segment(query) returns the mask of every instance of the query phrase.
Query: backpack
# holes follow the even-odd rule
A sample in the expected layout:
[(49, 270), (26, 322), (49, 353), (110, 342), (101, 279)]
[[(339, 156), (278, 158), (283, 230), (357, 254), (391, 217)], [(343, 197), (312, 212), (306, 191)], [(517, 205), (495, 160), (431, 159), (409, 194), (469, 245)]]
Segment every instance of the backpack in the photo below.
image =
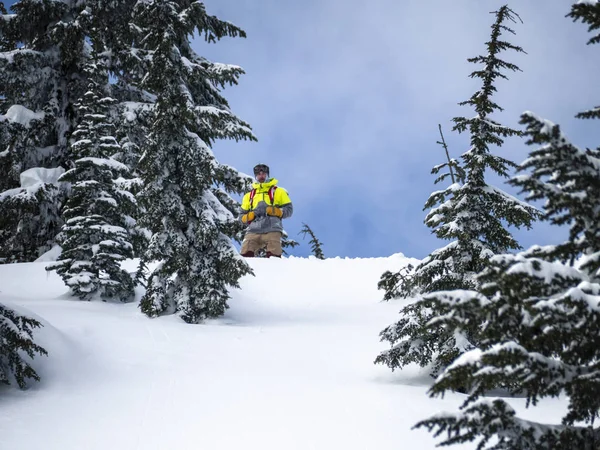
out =
[[(268, 195), (270, 200), (271, 206), (274, 206), (274, 197), (275, 191), (277, 188), (277, 186), (272, 186), (269, 188)], [(256, 189), (252, 189), (249, 196), (250, 210), (254, 209), (253, 208), (253, 200), (256, 194)]]

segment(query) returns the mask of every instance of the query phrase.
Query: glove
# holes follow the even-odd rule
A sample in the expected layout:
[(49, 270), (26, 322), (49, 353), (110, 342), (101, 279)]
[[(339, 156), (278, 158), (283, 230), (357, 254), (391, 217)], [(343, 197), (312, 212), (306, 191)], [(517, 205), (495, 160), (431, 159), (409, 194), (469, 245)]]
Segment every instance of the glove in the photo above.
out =
[(255, 218), (255, 214), (252, 210), (248, 213), (243, 215), (241, 219), (242, 223), (246, 224), (252, 222)]
[(266, 212), (267, 205), (264, 201), (260, 201), (254, 209), (253, 211), (256, 217), (261, 217), (265, 216)]
[(283, 213), (282, 209), (279, 208), (274, 206), (268, 206), (266, 209), (266, 214), (270, 216), (274, 216), (280, 218), (282, 217)]

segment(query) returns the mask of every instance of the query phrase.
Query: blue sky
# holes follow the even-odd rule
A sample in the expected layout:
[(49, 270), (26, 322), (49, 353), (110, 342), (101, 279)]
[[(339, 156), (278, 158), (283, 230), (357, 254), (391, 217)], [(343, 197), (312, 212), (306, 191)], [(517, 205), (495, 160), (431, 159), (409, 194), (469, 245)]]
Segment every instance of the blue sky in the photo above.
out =
[[(480, 84), (467, 76), (478, 67), (466, 62), (467, 58), (483, 54), (493, 18), (489, 13), (506, 2), (473, 0), (372, 0), (368, 2), (352, 0), (206, 0), (208, 12), (241, 27), (249, 34), (246, 39), (225, 39), (210, 46), (198, 38), (194, 44), (197, 51), (211, 60), (241, 66), (247, 71), (238, 85), (224, 90), (233, 111), (251, 125), (259, 142), (218, 142), (213, 149), (218, 159), (249, 174), (257, 162), (270, 164), (271, 172), (289, 192), (295, 207), (294, 216), (283, 223), (290, 236), (303, 244), (290, 253), (303, 256), (310, 252), (308, 244), (298, 233), (304, 222), (310, 225), (324, 245), (323, 249), (327, 257), (376, 257), (400, 252), (419, 259), (446, 243), (435, 238), (423, 223), (426, 212), (421, 209), (431, 192), (440, 188), (430, 173), (431, 167), (446, 160), (439, 144), (438, 123), (442, 125), (453, 158), (468, 150), (469, 135), (451, 132), (453, 116), (474, 116), (473, 110), (457, 105), (470, 97)], [(504, 53), (503, 58), (519, 65), (523, 72), (509, 74), (510, 80), (498, 82), (497, 102), (506, 109), (493, 117), (503, 124), (517, 127), (520, 114), (528, 109), (561, 125), (568, 136), (579, 146), (599, 146), (598, 122), (575, 120), (575, 113), (600, 104), (597, 76), (600, 71), (600, 46), (585, 46), (589, 37), (585, 25), (575, 24), (565, 17), (572, 2), (558, 0), (532, 0), (522, 0), (511, 5), (525, 22), (512, 24), (517, 36), (505, 36), (512, 42), (523, 47), (527, 54)], [(556, 242), (565, 232), (539, 223), (532, 231), (514, 231), (523, 246)], [(511, 139), (494, 152), (520, 163), (530, 150), (521, 140)], [(502, 180), (492, 179), (493, 184), (515, 194)]]
[[(420, 259), (446, 243), (435, 238), (423, 223), (426, 212), (421, 210), (430, 193), (442, 185), (434, 185), (430, 168), (446, 159), (439, 144), (438, 123), (442, 125), (452, 156), (456, 157), (469, 148), (469, 135), (451, 132), (453, 116), (474, 116), (473, 110), (456, 104), (469, 98), (480, 84), (467, 76), (478, 67), (465, 60), (484, 52), (493, 17), (489, 12), (503, 6), (504, 1), (448, 0), (373, 0), (369, 2), (342, 0), (310, 0), (299, 2), (288, 0), (210, 0), (205, 2), (208, 12), (244, 28), (248, 39), (226, 39), (212, 46), (197, 42), (197, 51), (212, 60), (240, 65), (247, 71), (240, 84), (225, 91), (233, 111), (252, 125), (258, 143), (219, 143), (214, 148), (219, 159), (249, 173), (256, 162), (266, 162), (289, 193), (295, 206), (294, 216), (285, 223), (286, 231), (303, 242), (297, 234), (302, 222), (308, 223), (323, 242), (326, 256), (357, 257), (385, 256), (398, 252)], [(600, 71), (600, 46), (587, 46), (587, 28), (564, 17), (570, 11), (570, 1), (544, 0), (542, 9), (538, 0), (523, 0), (512, 4), (525, 23), (511, 24), (517, 36), (506, 36), (510, 41), (523, 47), (527, 54), (504, 53), (503, 58), (519, 65), (523, 72), (512, 73), (508, 81), (499, 81), (496, 99), (505, 110), (493, 117), (500, 122), (517, 128), (520, 114), (528, 109), (561, 125), (568, 136), (578, 145), (596, 147), (600, 144), (597, 122), (574, 120), (575, 113), (600, 104), (597, 76)], [(565, 232), (544, 224), (536, 224), (533, 230), (514, 232), (523, 246), (550, 243), (563, 238)], [(530, 150), (521, 139), (511, 139), (495, 152), (520, 163)], [(494, 184), (514, 194), (502, 180), (492, 179)], [(294, 254), (305, 254), (309, 247), (305, 245)]]

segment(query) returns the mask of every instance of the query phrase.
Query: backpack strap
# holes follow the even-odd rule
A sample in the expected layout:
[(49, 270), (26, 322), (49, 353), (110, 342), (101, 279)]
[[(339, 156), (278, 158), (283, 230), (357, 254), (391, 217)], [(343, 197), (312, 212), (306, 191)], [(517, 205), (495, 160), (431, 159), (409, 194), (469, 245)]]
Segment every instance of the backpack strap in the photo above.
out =
[[(277, 186), (271, 186), (269, 189), (268, 194), (270, 201), (271, 205), (275, 206), (274, 205), (274, 199), (275, 191), (277, 188)], [(250, 210), (254, 209), (253, 208), (253, 200), (256, 194), (256, 189), (252, 189), (249, 196)]]
[(274, 206), (274, 199), (275, 191), (277, 188), (277, 186), (271, 186), (268, 192), (269, 198), (272, 206)]

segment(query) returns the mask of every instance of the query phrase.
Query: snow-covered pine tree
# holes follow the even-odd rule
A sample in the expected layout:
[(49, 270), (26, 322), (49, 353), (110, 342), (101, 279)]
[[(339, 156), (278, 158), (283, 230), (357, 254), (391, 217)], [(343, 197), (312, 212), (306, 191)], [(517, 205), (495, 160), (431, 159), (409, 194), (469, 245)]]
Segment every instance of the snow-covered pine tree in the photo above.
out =
[(131, 215), (135, 210), (136, 201), (131, 193), (120, 188), (117, 180), (127, 179), (129, 169), (111, 157), (121, 150), (114, 135), (115, 128), (106, 114), (116, 101), (105, 94), (104, 88), (108, 83), (108, 76), (100, 58), (93, 56), (86, 70), (90, 83), (80, 102), (76, 106), (81, 122), (71, 136), (70, 152), (74, 161), (74, 167), (63, 174), (59, 180), (71, 183), (72, 192), (63, 211), (64, 222), (59, 239), (62, 247), (62, 252), (56, 263), (47, 266), (46, 270), (56, 270), (75, 295), (87, 301), (97, 295), (103, 299), (130, 300), (133, 296), (133, 281), (129, 273), (121, 268), (121, 261), (134, 256), (129, 230), (134, 222)]
[[(424, 268), (430, 268), (427, 264), (433, 264), (432, 254), (419, 265), (418, 271), (414, 271), (415, 267), (410, 264), (397, 272), (387, 271), (382, 275), (377, 287), (385, 291), (384, 300), (388, 301), (397, 298), (407, 298), (428, 290), (435, 289), (436, 286), (432, 285), (432, 280), (427, 283), (423, 283)], [(463, 184), (466, 176), (463, 168), (458, 160), (450, 157), (450, 153), (443, 134), (441, 124), (438, 124), (441, 140), (436, 142), (444, 148), (447, 159), (447, 161), (432, 168), (431, 174), (438, 176), (434, 181), (434, 185), (446, 181), (449, 177), (452, 182), (451, 186)], [(430, 275), (434, 278), (434, 273)]]
[[(111, 89), (116, 95), (119, 100), (114, 111), (115, 115), (111, 116), (117, 127), (116, 136), (120, 146), (120, 151), (113, 155), (114, 159), (127, 166), (131, 172), (128, 179), (120, 179), (119, 187), (137, 197), (143, 188), (141, 169), (139, 163), (141, 156), (141, 148), (144, 144), (148, 135), (154, 116), (154, 96), (131, 84), (130, 75), (121, 77)], [(145, 285), (146, 266), (142, 257), (148, 246), (151, 233), (145, 228), (140, 225), (140, 220), (145, 212), (144, 207), (138, 202), (135, 210), (132, 214), (134, 221), (128, 229), (130, 234), (134, 257), (140, 258), (140, 264), (135, 275), (135, 283)], [(115, 66), (121, 64), (120, 60), (112, 58)], [(143, 70), (139, 67), (131, 67), (134, 72)], [(132, 46), (129, 51), (134, 54), (137, 49)], [(129, 63), (123, 67), (129, 68)], [(136, 80), (139, 77), (131, 77)], [(123, 71), (127, 69), (119, 69)]]
[[(580, 21), (584, 24), (588, 24), (588, 31), (598, 33), (589, 39), (587, 43), (588, 45), (600, 43), (600, 1), (596, 0), (591, 0), (589, 1), (581, 1), (573, 5), (568, 17), (570, 17), (575, 21)], [(582, 119), (600, 119), (600, 105), (599, 105), (591, 109), (577, 114), (576, 117)]]
[[(2, 250), (4, 258), (11, 261), (24, 261), (35, 259), (54, 244), (55, 232), (61, 227), (61, 218), (54, 212), (60, 209), (60, 203), (51, 208), (45, 208), (46, 202), (38, 202), (39, 208), (37, 213), (31, 212), (34, 203), (23, 200), (22, 191), (18, 190), (21, 173), (33, 168), (55, 169), (68, 167), (67, 140), (76, 125), (72, 106), (82, 93), (84, 77), (81, 73), (81, 63), (84, 59), (85, 31), (82, 26), (88, 13), (85, 2), (20, 0), (11, 6), (12, 14), (3, 15), (0, 21), (0, 34), (2, 41), (0, 52), (0, 96), (3, 108), (0, 112), (4, 120), (0, 120), (0, 136), (4, 135), (10, 144), (0, 150), (0, 187), (5, 201), (12, 196), (17, 196), (9, 201), (14, 220), (3, 221), (1, 234), (11, 236), (21, 233), (21, 238), (16, 240), (18, 247), (4, 244)], [(25, 236), (24, 231), (37, 228), (31, 222), (32, 217), (50, 224), (45, 228), (36, 230), (36, 236)]]
[(12, 309), (0, 303), (0, 383), (7, 384), (15, 383), (22, 389), (27, 388), (27, 379), (40, 380), (39, 376), (29, 363), (28, 358), (33, 359), (36, 354), (41, 355), (48, 355), (47, 351), (33, 342), (33, 330), (42, 326), (40, 322), (32, 318), (22, 316)]
[(322, 250), (322, 244), (317, 238), (313, 231), (307, 224), (303, 223), (303, 227), (300, 232), (303, 236), (309, 235), (311, 239), (310, 239), (309, 243), (311, 244), (311, 249), (314, 256), (318, 259), (325, 259), (324, 254)]
[(131, 177), (122, 186), (136, 196), (142, 187), (139, 175), (139, 162), (141, 155), (141, 147), (147, 136), (153, 120), (153, 108), (156, 96), (141, 88), (142, 80), (148, 69), (148, 61), (140, 57), (136, 45), (140, 30), (130, 24), (130, 20), (137, 0), (124, 0), (117, 2), (110, 0), (99, 0), (90, 4), (89, 8), (92, 12), (88, 20), (90, 33), (95, 52), (102, 56), (103, 62), (112, 79), (106, 90), (118, 103), (109, 111), (111, 122), (115, 124), (117, 140), (121, 149), (111, 157), (129, 167)]
[[(152, 115), (153, 103), (149, 102), (140, 102), (124, 101), (117, 104), (115, 110), (116, 114), (111, 115), (111, 118), (117, 126), (116, 135), (120, 150), (112, 157), (117, 161), (125, 165), (129, 170), (129, 177), (115, 180), (117, 187), (122, 190), (129, 192), (132, 196), (137, 197), (143, 187), (139, 163), (141, 152), (140, 147), (148, 133)], [(149, 243), (150, 235), (149, 231), (138, 224), (144, 213), (143, 207), (137, 201), (131, 214), (133, 219), (129, 222), (128, 230), (133, 248), (134, 258), (141, 258)], [(144, 284), (146, 266), (141, 259), (135, 279), (136, 284)], [(126, 91), (121, 90), (119, 95), (125, 95)], [(134, 112), (129, 108), (133, 108)]]
[[(2, 27), (0, 27), (0, 54), (11, 50), (12, 48), (11, 44), (2, 31)], [(0, 17), (4, 18), (8, 17), (8, 12), (4, 4), (4, 2), (0, 2)], [(5, 103), (7, 101), (0, 95), (0, 113), (7, 110), (8, 108)], [(2, 141), (2, 137), (0, 134), (0, 152), (5, 146)]]
[[(0, 174), (7, 174), (11, 163), (8, 158), (8, 149), (11, 143), (10, 135), (8, 132), (6, 124), (4, 126), (0, 126)], [(0, 55), (10, 51), (13, 47), (3, 32), (3, 28), (0, 26)], [(4, 97), (0, 94), (0, 121), (4, 121), (3, 112), (8, 110), (9, 105)], [(0, 16), (4, 21), (8, 14), (7, 10), (3, 2), (0, 2)], [(0, 181), (0, 192), (4, 191), (2, 179)], [(0, 224), (0, 231), (2, 228), (2, 224)], [(7, 188), (12, 186), (9, 183)]]
[(21, 187), (10, 189), (0, 193), (0, 263), (10, 263), (35, 260), (45, 252), (51, 249), (55, 242), (54, 236), (58, 234), (63, 221), (60, 217), (60, 209), (67, 195), (67, 187), (58, 181), (59, 176), (65, 171), (61, 168), (49, 169), (35, 167), (20, 173)]
[[(97, 53), (107, 55), (107, 67), (113, 78), (107, 92), (119, 102), (117, 110), (122, 114), (113, 121), (118, 127), (118, 139), (123, 142), (122, 150), (114, 158), (129, 166), (133, 173), (126, 186), (134, 194), (139, 185), (135, 180), (139, 155), (136, 151), (148, 132), (154, 97), (138, 87), (146, 71), (146, 61), (140, 59), (132, 46), (137, 30), (128, 23), (136, 1), (130, 0), (116, 2), (99, 0), (70, 3), (59, 0), (44, 2), (21, 0), (11, 8), (15, 14), (4, 15), (0, 25), (0, 123), (0, 171), (0, 192), (19, 187), (20, 172), (32, 167), (72, 168), (72, 159), (68, 153), (67, 140), (78, 122), (73, 105), (87, 89), (87, 81), (81, 70), (87, 58), (88, 46), (92, 45)], [(0, 250), (11, 261), (32, 260), (54, 245), (55, 231), (42, 236), (43, 229), (34, 237), (26, 236), (24, 231), (35, 227), (29, 226), (30, 216), (39, 217), (46, 213), (45, 203), (40, 205), (38, 214), (32, 214), (32, 204), (19, 202), (19, 197), (11, 201), (11, 215), (19, 218), (0, 224), (0, 233), (11, 236), (19, 233), (19, 241), (26, 245), (25, 252), (7, 242)], [(131, 230), (136, 257), (147, 242), (144, 232), (136, 226)], [(47, 229), (58, 230), (63, 225), (58, 214), (51, 216), (47, 214), (45, 222), (55, 222)], [(10, 120), (2, 120), (1, 114), (6, 111)], [(60, 210), (62, 205), (58, 203), (51, 210)], [(11, 126), (15, 123), (27, 125), (21, 128)]]
[(219, 90), (226, 85), (236, 83), (243, 70), (236, 66), (213, 63), (200, 56), (191, 48), (190, 41), (195, 32), (206, 37), (208, 42), (228, 36), (246, 36), (240, 28), (207, 14), (202, 3), (185, 0), (166, 1), (151, 0), (137, 3), (133, 18), (134, 25), (140, 32), (138, 44), (150, 62), (142, 87), (156, 96), (155, 119), (143, 151), (141, 166), (144, 187), (140, 195), (145, 212), (143, 224), (153, 233), (144, 261), (159, 261), (148, 277), (147, 290), (140, 303), (142, 311), (152, 317), (175, 312), (186, 322), (193, 323), (223, 314), (227, 307), (228, 287), (238, 287), (240, 278), (252, 271), (233, 246), (232, 239), (238, 229), (235, 213), (237, 206), (228, 193), (242, 193), (247, 186), (245, 177), (232, 168), (218, 163), (209, 147), (217, 139), (255, 139), (248, 125), (234, 115)]
[[(4, 2), (0, 2), (0, 14), (2, 14), (2, 16), (7, 16), (8, 14), (8, 12), (4, 4)], [(1, 35), (0, 36), (0, 51), (4, 51), (7, 49), (3, 47), (6, 43), (6, 39)]]
[[(600, 147), (595, 150), (580, 150), (561, 133), (559, 126), (526, 112), (521, 118), (530, 145), (540, 145), (521, 166), (520, 170), (532, 172), (514, 177), (510, 182), (528, 192), (528, 199), (545, 200), (545, 219), (556, 225), (568, 225), (569, 239), (560, 245), (535, 246), (518, 255), (499, 255), (492, 258), (490, 264), (478, 277), (481, 287), (478, 291), (450, 291), (429, 294), (431, 301), (446, 304), (453, 310), (452, 324), (449, 317), (440, 318), (440, 322), (462, 333), (471, 322), (485, 323), (480, 336), (480, 348), (458, 358), (436, 381), (430, 392), (433, 396), (466, 384), (471, 390), (459, 413), (435, 416), (416, 424), (447, 436), (442, 445), (480, 440), (478, 448), (547, 450), (600, 449), (600, 428), (594, 427), (600, 414), (600, 377), (599, 373), (600, 349), (600, 215)], [(536, 405), (540, 399), (562, 395), (568, 398), (568, 409), (560, 425), (536, 423), (519, 418), (511, 407), (501, 398), (491, 401), (484, 398), (490, 389), (500, 386), (515, 394), (525, 395), (529, 404)], [(600, 30), (600, 2), (581, 2), (572, 6), (570, 18), (590, 24), (590, 30)], [(593, 110), (576, 115), (581, 118), (600, 118)], [(590, 43), (600, 42), (598, 35)]]
[[(524, 52), (522, 48), (501, 39), (503, 32), (515, 34), (505, 23), (515, 21), (519, 16), (506, 5), (494, 12), (495, 20), (491, 28), (491, 38), (486, 44), (488, 55), (467, 59), (471, 63), (484, 65), (469, 76), (481, 79), (482, 87), (468, 99), (458, 104), (472, 106), (476, 114), (473, 118), (455, 117), (453, 131), (469, 132), (471, 148), (461, 156), (465, 183), (454, 183), (447, 188), (433, 193), (425, 204), (425, 209), (431, 208), (425, 219), (426, 224), (438, 238), (452, 241), (448, 245), (433, 252), (414, 269), (396, 274), (385, 272), (378, 287), (386, 290), (385, 298), (410, 297), (416, 294), (452, 289), (473, 289), (478, 285), (473, 276), (482, 270), (487, 260), (494, 255), (521, 247), (505, 226), (528, 227), (539, 215), (537, 210), (494, 186), (488, 184), (485, 179), (486, 170), (504, 178), (508, 178), (510, 169), (517, 166), (514, 162), (491, 153), (491, 146), (502, 146), (505, 137), (520, 136), (520, 131), (500, 124), (490, 117), (494, 112), (503, 110), (492, 98), (496, 90), (495, 83), (498, 78), (507, 78), (503, 71), (519, 71), (517, 66), (498, 57), (500, 53), (509, 50)], [(382, 341), (388, 341), (392, 347), (378, 356), (374, 362), (384, 364), (394, 369), (415, 362), (424, 367), (430, 365), (431, 375), (435, 376), (459, 355), (474, 347), (478, 324), (459, 336), (446, 326), (433, 326), (436, 318), (452, 312), (442, 304), (435, 304), (425, 296), (401, 310), (402, 319), (383, 330), (380, 335)]]
[[(468, 442), (480, 438), (480, 448), (508, 449), (521, 448), (540, 450), (597, 449), (600, 445), (600, 431), (592, 427), (600, 411), (598, 364), (600, 358), (598, 324), (600, 320), (600, 275), (598, 268), (600, 215), (597, 206), (600, 202), (600, 151), (580, 151), (561, 134), (558, 126), (527, 113), (523, 117), (530, 143), (543, 144), (539, 150), (533, 151), (522, 167), (533, 171), (531, 175), (521, 175), (512, 181), (530, 192), (529, 199), (546, 199), (546, 218), (557, 224), (570, 224), (570, 236), (567, 242), (554, 246), (535, 246), (519, 255), (494, 255), (487, 268), (477, 277), (482, 287), (477, 291), (451, 291), (430, 293), (427, 297), (434, 305), (442, 305), (453, 314), (438, 318), (438, 324), (460, 334), (475, 323), (485, 323), (479, 337), (479, 348), (459, 357), (436, 381), (430, 392), (432, 396), (466, 386), (471, 387), (459, 413), (435, 416), (417, 424), (435, 431), (436, 436), (447, 432), (446, 444)], [(518, 418), (514, 410), (503, 400), (490, 401), (484, 398), (491, 388), (503, 387), (513, 394), (525, 395), (529, 403), (535, 405), (541, 399), (565, 394), (569, 399), (569, 407), (561, 425), (535, 423)], [(497, 437), (499, 443), (484, 447)]]

